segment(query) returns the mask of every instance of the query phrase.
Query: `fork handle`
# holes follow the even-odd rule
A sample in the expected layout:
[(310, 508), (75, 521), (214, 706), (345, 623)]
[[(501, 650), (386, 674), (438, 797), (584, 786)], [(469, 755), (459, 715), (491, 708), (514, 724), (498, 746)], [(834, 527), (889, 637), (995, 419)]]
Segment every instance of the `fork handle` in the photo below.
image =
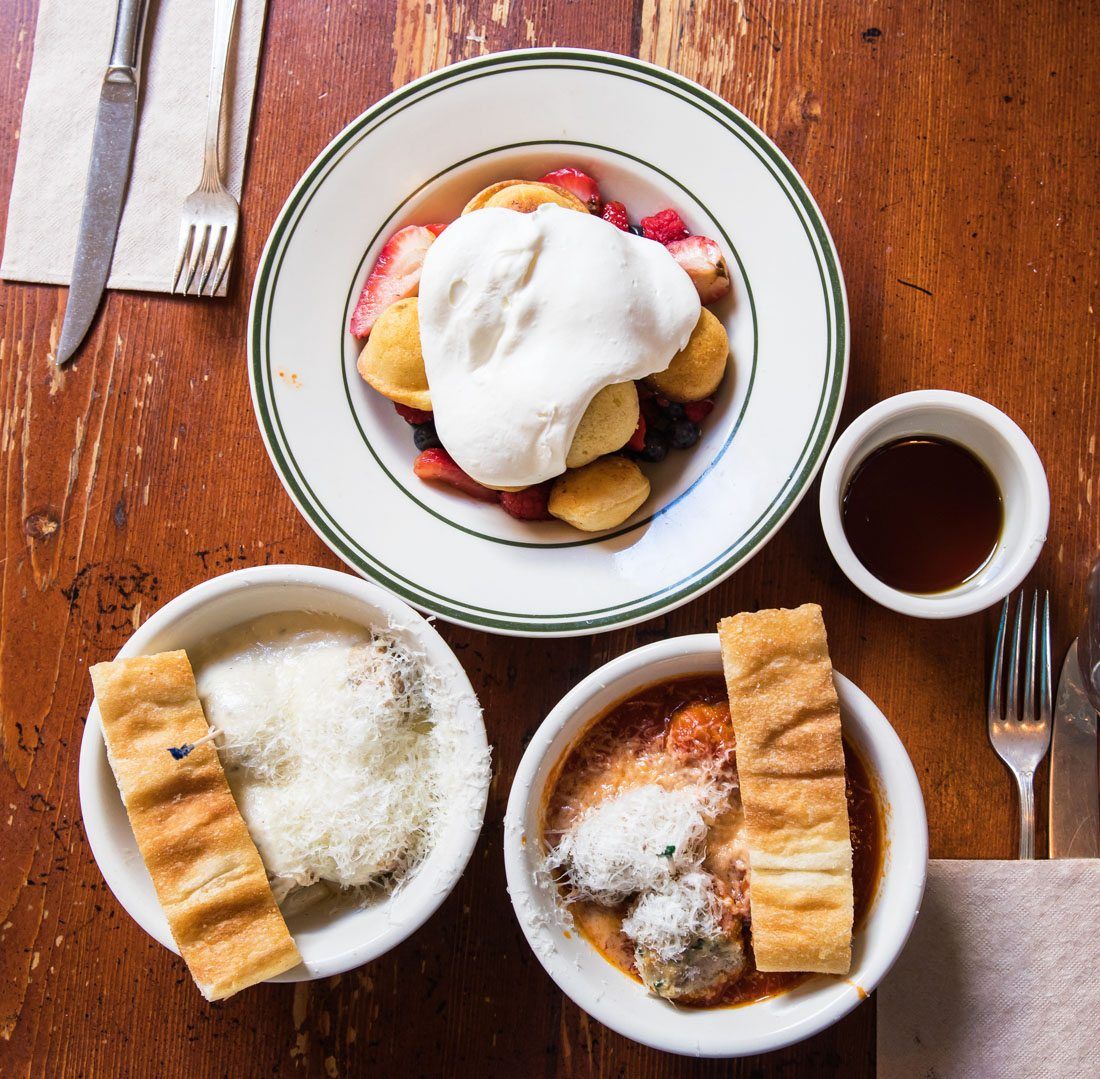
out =
[(1014, 772), (1018, 789), (1020, 818), (1019, 859), (1035, 859), (1035, 829), (1034, 773), (1029, 772)]
[(220, 150), (221, 138), (221, 122), (224, 109), (225, 82), (238, 4), (238, 0), (214, 0), (213, 44), (208, 101), (203, 180), (217, 187), (221, 185), (223, 179)]

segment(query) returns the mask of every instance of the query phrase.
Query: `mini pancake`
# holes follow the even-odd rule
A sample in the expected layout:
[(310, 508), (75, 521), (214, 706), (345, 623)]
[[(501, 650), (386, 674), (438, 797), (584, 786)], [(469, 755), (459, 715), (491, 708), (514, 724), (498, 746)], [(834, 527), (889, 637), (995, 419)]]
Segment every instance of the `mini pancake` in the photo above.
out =
[(392, 401), (413, 408), (430, 411), (432, 407), (420, 341), (417, 298), (413, 297), (396, 302), (384, 310), (377, 320), (357, 362), (359, 374), (373, 389)]
[(666, 370), (647, 377), (644, 382), (672, 402), (683, 403), (701, 400), (712, 395), (718, 387), (724, 375), (729, 354), (729, 341), (724, 326), (708, 309), (703, 308), (698, 321), (685, 347), (675, 355)]
[(577, 469), (598, 458), (622, 448), (629, 440), (637, 427), (639, 415), (639, 402), (635, 382), (630, 381), (606, 386), (595, 395), (582, 416), (569, 450), (566, 461), (568, 468)]
[(582, 531), (593, 532), (613, 528), (624, 522), (644, 503), (650, 492), (649, 480), (635, 463), (620, 456), (606, 456), (578, 469), (569, 471), (555, 481), (549, 499), (549, 513)]
[(510, 209), (525, 213), (533, 212), (539, 205), (550, 203), (587, 213), (588, 209), (580, 199), (565, 189), (554, 185), (532, 181), (518, 180), (506, 180), (489, 186), (473, 197), (462, 210), (463, 215), (485, 207), (496, 207)]

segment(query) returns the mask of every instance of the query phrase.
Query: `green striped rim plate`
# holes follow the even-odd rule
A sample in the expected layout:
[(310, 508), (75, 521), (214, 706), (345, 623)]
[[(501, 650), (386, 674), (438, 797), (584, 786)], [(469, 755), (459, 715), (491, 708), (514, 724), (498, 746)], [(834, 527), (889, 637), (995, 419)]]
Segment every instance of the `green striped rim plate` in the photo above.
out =
[[(349, 566), (424, 610), (457, 623), (506, 634), (564, 636), (622, 627), (673, 609), (714, 586), (759, 551), (797, 505), (816, 473), (834, 431), (845, 387), (848, 355), (848, 308), (836, 253), (820, 212), (793, 168), (759, 129), (724, 101), (681, 76), (627, 57), (570, 49), (539, 49), (489, 55), (437, 71), (391, 94), (348, 125), (313, 161), (283, 207), (262, 255), (253, 293), (248, 343), (251, 390), (261, 433), (282, 484), (311, 527)], [(714, 309), (730, 333), (733, 362), (699, 446), (649, 471), (654, 493), (635, 518), (611, 534), (584, 536), (559, 523), (521, 523), (492, 508), (414, 479), (410, 433), (388, 405), (357, 379), (355, 343), (346, 332), (348, 313), (382, 241), (404, 223), (453, 218), (472, 192), (497, 179), (537, 175), (560, 163), (576, 163), (597, 175), (607, 196), (623, 199), (636, 217), (673, 204), (693, 230), (713, 236), (725, 248), (734, 281), (733, 296)]]

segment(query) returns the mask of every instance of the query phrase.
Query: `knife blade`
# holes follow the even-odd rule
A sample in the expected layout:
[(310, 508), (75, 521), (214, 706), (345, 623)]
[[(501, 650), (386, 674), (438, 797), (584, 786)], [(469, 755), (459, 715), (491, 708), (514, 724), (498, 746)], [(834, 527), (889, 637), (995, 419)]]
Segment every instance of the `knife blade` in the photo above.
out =
[(1098, 781), (1097, 740), (1097, 713), (1085, 694), (1078, 661), (1078, 641), (1074, 640), (1061, 671), (1053, 723), (1050, 776), (1049, 819), (1049, 853), (1051, 858), (1084, 857), (1100, 857), (1100, 785)]
[(68, 361), (80, 346), (97, 312), (110, 270), (130, 172), (138, 118), (140, 58), (148, 0), (120, 0), (109, 64), (105, 73), (97, 112), (74, 265), (59, 343), (54, 358), (59, 367)]

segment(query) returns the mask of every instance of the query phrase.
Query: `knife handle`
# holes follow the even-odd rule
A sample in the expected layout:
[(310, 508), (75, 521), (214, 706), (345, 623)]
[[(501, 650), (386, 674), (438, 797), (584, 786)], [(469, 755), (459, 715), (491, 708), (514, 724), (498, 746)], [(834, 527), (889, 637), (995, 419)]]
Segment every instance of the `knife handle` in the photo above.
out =
[(119, 0), (112, 48), (106, 78), (108, 82), (137, 83), (140, 64), (140, 56), (149, 0)]

